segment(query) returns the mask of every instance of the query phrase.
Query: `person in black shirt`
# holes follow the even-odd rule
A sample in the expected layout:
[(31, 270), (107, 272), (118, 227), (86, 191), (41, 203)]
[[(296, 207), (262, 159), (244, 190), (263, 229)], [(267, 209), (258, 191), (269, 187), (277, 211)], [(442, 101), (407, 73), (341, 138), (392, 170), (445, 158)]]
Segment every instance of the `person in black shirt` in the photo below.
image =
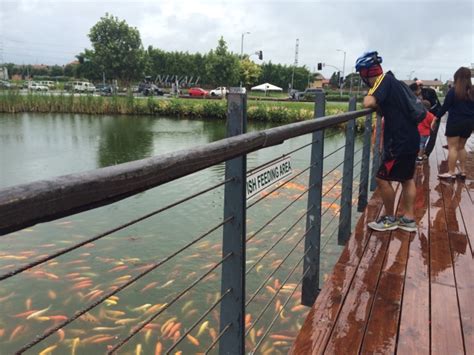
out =
[[(363, 102), (364, 106), (375, 109), (384, 116), (383, 151), (382, 163), (377, 173), (377, 183), (381, 192), (386, 214), (376, 221), (369, 223), (369, 227), (378, 231), (393, 230), (398, 228), (412, 232), (418, 230), (414, 218), (414, 204), (416, 193), (416, 187), (413, 179), (420, 138), (417, 127), (417, 122), (407, 114), (409, 107), (408, 97), (402, 85), (390, 71), (384, 74), (381, 65), (382, 59), (377, 52), (369, 52), (358, 58), (356, 62), (356, 68), (362, 79), (370, 88), (368, 93)], [(404, 215), (397, 219), (394, 212), (395, 192), (390, 181), (399, 181), (402, 185), (402, 204)], [(409, 95), (415, 95), (409, 90)]]
[[(437, 175), (443, 179), (451, 179), (457, 177), (466, 178), (466, 170), (465, 163), (467, 154), (465, 148), (466, 141), (471, 135), (474, 129), (474, 90), (471, 80), (471, 72), (469, 68), (461, 67), (454, 73), (454, 88), (450, 89), (447, 94), (443, 105), (439, 111), (437, 121), (447, 112), (449, 112), (445, 134), (447, 138), (449, 152), (448, 155), (448, 172)], [(459, 159), (459, 173), (456, 175), (456, 163)]]

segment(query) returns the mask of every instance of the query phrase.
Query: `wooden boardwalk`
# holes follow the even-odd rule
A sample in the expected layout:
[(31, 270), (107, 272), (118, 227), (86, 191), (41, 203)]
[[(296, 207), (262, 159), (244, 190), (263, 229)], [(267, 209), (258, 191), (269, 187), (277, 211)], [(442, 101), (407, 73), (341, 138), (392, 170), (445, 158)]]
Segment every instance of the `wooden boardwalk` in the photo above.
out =
[[(332, 272), (311, 310), (291, 350), (292, 354), (394, 354), (474, 354), (474, 141), (472, 137), (468, 144), (468, 179), (464, 182), (441, 182), (437, 177), (438, 172), (447, 172), (447, 151), (441, 147), (446, 141), (441, 131), (436, 148), (427, 164), (417, 167), (416, 178), (417, 193), (416, 202), (416, 217), (420, 227), (417, 233), (410, 233), (400, 230), (389, 232), (375, 232), (368, 230), (367, 223), (383, 214), (381, 196), (375, 192)], [(401, 189), (397, 188), (397, 202)]]

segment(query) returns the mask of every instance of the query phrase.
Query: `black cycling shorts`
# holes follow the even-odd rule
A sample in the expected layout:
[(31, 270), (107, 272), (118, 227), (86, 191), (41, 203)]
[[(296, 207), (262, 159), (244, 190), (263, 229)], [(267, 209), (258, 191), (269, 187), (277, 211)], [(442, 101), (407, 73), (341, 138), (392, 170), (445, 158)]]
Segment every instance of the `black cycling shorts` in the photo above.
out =
[(417, 154), (406, 154), (393, 158), (384, 158), (380, 166), (376, 176), (382, 180), (403, 182), (412, 179), (415, 171), (416, 161)]
[(445, 135), (448, 137), (454, 137), (469, 138), (474, 128), (474, 118), (471, 120), (465, 119), (458, 122), (449, 122), (449, 118), (448, 116), (448, 121), (446, 125)]

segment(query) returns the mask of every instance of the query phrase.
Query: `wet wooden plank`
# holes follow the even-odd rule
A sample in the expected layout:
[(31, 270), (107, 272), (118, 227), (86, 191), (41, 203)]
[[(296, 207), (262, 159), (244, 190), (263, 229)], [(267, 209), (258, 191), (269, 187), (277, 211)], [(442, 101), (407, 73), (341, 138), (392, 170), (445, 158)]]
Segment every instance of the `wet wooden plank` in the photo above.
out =
[(361, 259), (370, 236), (372, 232), (367, 228), (367, 223), (375, 219), (380, 215), (382, 207), (382, 201), (379, 193), (377, 190), (370, 200), (366, 209), (357, 223), (355, 231), (347, 243), (332, 273), (323, 288), (304, 323), (290, 352), (294, 354), (322, 353), (329, 337), (335, 321), (338, 315), (346, 294), (352, 281), (358, 264), (357, 259)]
[(465, 205), (463, 209), (459, 203), (469, 197), (461, 193), (465, 191), (463, 183), (459, 182), (454, 185), (446, 184), (442, 185), (442, 189), (445, 203), (446, 219), (452, 260), (453, 260), (459, 306), (460, 318), (463, 333), (465, 350), (467, 354), (474, 353), (474, 304), (472, 300), (474, 293), (474, 261), (466, 232), (465, 224), (465, 220), (470, 218), (474, 210), (473, 205)]
[(433, 172), (430, 170), (430, 166), (434, 164), (436, 170), (436, 160), (428, 165), (425, 164), (420, 170), (416, 178), (417, 186), (417, 194), (415, 202), (415, 215), (419, 227), (417, 232), (411, 236), (404, 288), (397, 348), (398, 354), (429, 354), (430, 346), (430, 315), (429, 294), (430, 290), (429, 279), (429, 243), (428, 239), (429, 227), (429, 192), (430, 176)]
[(402, 298), (410, 235), (415, 233), (410, 233), (400, 230), (392, 232), (388, 251), (387, 252), (375, 296), (370, 316), (365, 333), (361, 350), (361, 353), (367, 354), (380, 353), (394, 353), (395, 350)]
[[(449, 184), (449, 182), (437, 181), (432, 180), (432, 188), (430, 192), (430, 269), (431, 309), (431, 352), (439, 354), (464, 354), (463, 341), (453, 264), (451, 256), (446, 223), (445, 207), (442, 194), (443, 184)], [(439, 146), (436, 151), (439, 166), (443, 157)]]

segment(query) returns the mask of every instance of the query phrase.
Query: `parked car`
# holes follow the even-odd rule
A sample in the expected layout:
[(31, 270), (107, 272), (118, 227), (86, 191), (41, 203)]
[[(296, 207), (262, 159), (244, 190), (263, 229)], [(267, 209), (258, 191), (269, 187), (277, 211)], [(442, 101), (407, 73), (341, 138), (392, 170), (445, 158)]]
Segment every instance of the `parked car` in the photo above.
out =
[(162, 96), (164, 95), (164, 91), (155, 84), (152, 79), (151, 76), (145, 76), (144, 81), (140, 82), (138, 88), (138, 92), (143, 94), (145, 96), (151, 96), (155, 95)]
[(119, 87), (111, 84), (98, 84), (94, 87), (96, 87), (96, 91), (104, 95), (110, 95), (118, 93)]
[(209, 94), (209, 92), (201, 88), (197, 87), (193, 87), (188, 90), (189, 97), (190, 96), (208, 96)]
[(92, 83), (86, 82), (81, 82), (77, 81), (72, 83), (71, 90), (75, 92), (82, 93), (91, 93), (95, 92), (96, 88), (95, 87)]
[(55, 84), (53, 81), (39, 81), (39, 84), (45, 86), (46, 86), (50, 89), (54, 89), (56, 85)]
[(43, 91), (45, 92), (49, 90), (49, 88), (47, 86), (39, 84), (40, 83), (34, 82), (29, 82), (28, 85), (28, 90), (33, 91)]
[(217, 88), (212, 90), (208, 93), (212, 96), (218, 96), (220, 97), (227, 96), (228, 92), (227, 88), (225, 87), (219, 87)]
[(0, 80), (0, 89), (10, 89), (12, 87), (10, 82), (5, 80)]
[(296, 100), (310, 100), (314, 99), (316, 93), (319, 92), (324, 93), (324, 90), (320, 88), (308, 88), (301, 92), (296, 92), (292, 94), (292, 98), (293, 98)]

